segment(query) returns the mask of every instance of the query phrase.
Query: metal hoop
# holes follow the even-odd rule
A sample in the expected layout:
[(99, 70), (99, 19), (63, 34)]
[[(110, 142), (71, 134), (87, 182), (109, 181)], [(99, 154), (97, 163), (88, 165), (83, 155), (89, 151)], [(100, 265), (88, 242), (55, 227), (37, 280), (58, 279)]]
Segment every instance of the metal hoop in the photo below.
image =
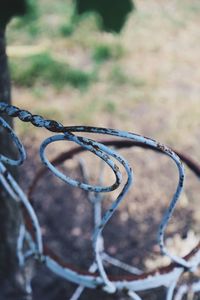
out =
[[(111, 160), (107, 154), (105, 154), (106, 150), (102, 151), (101, 146), (102, 145), (94, 141), (94, 145), (91, 144), (91, 140), (88, 139), (75, 136), (74, 135), (69, 133), (65, 133), (64, 135), (55, 135), (49, 138), (48, 138), (44, 141), (43, 142), (40, 147), (40, 156), (42, 161), (54, 174), (55, 175), (63, 181), (75, 187), (78, 187), (86, 191), (90, 191), (98, 193), (114, 191), (120, 184), (121, 182), (121, 174), (116, 164)], [(115, 175), (116, 179), (115, 183), (108, 187), (94, 186), (88, 184), (82, 183), (76, 180), (70, 178), (65, 175), (52, 165), (45, 155), (45, 151), (48, 145), (54, 142), (59, 141), (70, 141), (74, 142), (89, 151), (93, 153), (97, 156), (104, 160), (107, 165), (109, 165)]]

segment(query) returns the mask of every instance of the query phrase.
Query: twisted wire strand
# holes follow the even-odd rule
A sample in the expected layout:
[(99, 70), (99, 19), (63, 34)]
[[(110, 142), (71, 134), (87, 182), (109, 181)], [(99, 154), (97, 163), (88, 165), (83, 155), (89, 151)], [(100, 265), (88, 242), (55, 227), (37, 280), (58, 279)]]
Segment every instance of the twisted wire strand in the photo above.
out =
[[(111, 129), (81, 126), (64, 126), (59, 122), (52, 120), (47, 120), (42, 117), (37, 115), (33, 115), (29, 112), (7, 104), (0, 102), (0, 112), (5, 113), (12, 117), (18, 117), (21, 121), (30, 122), (37, 127), (43, 127), (53, 132), (63, 134), (62, 139), (73, 141), (85, 149), (89, 150), (102, 159), (109, 165), (115, 174), (116, 178), (116, 182), (109, 188), (114, 190), (119, 186), (121, 179), (121, 175), (118, 168), (110, 157), (115, 159), (125, 168), (127, 175), (127, 180), (120, 194), (103, 216), (100, 224), (94, 233), (93, 240), (97, 264), (100, 275), (94, 274), (83, 274), (59, 262), (57, 258), (48, 254), (43, 246), (41, 232), (37, 217), (29, 201), (2, 163), (0, 163), (1, 183), (7, 186), (7, 190), (16, 200), (17, 196), (23, 204), (29, 218), (32, 222), (32, 226), (36, 232), (34, 241), (36, 242), (38, 255), (38, 259), (44, 263), (47, 267), (60, 276), (85, 287), (94, 288), (99, 286), (103, 288), (108, 292), (113, 292), (116, 290), (129, 290), (133, 292), (132, 296), (137, 297), (136, 291), (154, 288), (162, 285), (168, 287), (173, 287), (173, 282), (177, 281), (181, 274), (187, 270), (197, 266), (200, 261), (200, 248), (199, 244), (186, 256), (182, 258), (178, 256), (171, 254), (166, 247), (164, 241), (165, 231), (173, 212), (182, 192), (184, 180), (184, 168), (178, 156), (170, 149), (152, 139), (128, 132)], [(136, 143), (163, 153), (170, 157), (175, 163), (177, 167), (179, 176), (176, 190), (160, 224), (159, 235), (158, 239), (161, 251), (171, 259), (173, 263), (165, 268), (161, 268), (151, 272), (136, 276), (131, 275), (129, 279), (123, 280), (113, 279), (105, 273), (101, 257), (99, 254), (99, 247), (98, 242), (101, 235), (102, 231), (123, 199), (129, 188), (132, 178), (132, 172), (128, 163), (118, 154), (104, 145), (87, 138), (73, 135), (78, 132), (81, 132), (109, 135), (124, 138)], [(18, 159), (17, 162), (4, 156), (0, 156), (0, 161), (12, 164), (21, 164), (25, 156), (20, 144), (16, 140), (10, 128), (5, 125), (4, 121), (0, 121), (0, 125), (7, 129), (18, 149), (22, 160)], [(57, 176), (63, 179), (61, 174), (57, 174), (55, 167), (49, 162), (44, 153), (46, 147), (52, 142), (59, 140), (57, 135), (43, 142), (40, 153), (43, 161), (53, 172)], [(68, 177), (66, 182), (86, 190), (99, 193), (103, 192), (107, 188), (96, 186), (91, 186), (87, 184), (77, 182)], [(173, 288), (168, 294), (173, 295)], [(22, 243), (22, 235), (19, 243)]]
[(191, 268), (192, 266), (186, 261), (180, 257), (176, 255), (171, 254), (166, 247), (164, 241), (165, 232), (170, 219), (173, 213), (178, 200), (179, 200), (183, 187), (185, 175), (183, 166), (178, 156), (170, 149), (164, 145), (159, 143), (152, 139), (135, 134), (134, 133), (111, 129), (85, 126), (64, 126), (60, 123), (56, 121), (52, 120), (46, 120), (41, 116), (37, 115), (33, 115), (29, 112), (25, 110), (22, 110), (14, 106), (10, 105), (0, 102), (0, 112), (4, 112), (13, 117), (18, 117), (22, 121), (27, 122), (31, 122), (34, 126), (39, 127), (43, 127), (51, 131), (59, 133), (84, 132), (99, 134), (109, 135), (119, 137), (121, 137), (148, 145), (159, 150), (169, 156), (175, 163), (178, 169), (179, 175), (179, 181), (176, 190), (168, 207), (160, 224), (158, 235), (158, 239), (161, 252), (171, 258), (171, 260), (177, 263), (186, 268)]

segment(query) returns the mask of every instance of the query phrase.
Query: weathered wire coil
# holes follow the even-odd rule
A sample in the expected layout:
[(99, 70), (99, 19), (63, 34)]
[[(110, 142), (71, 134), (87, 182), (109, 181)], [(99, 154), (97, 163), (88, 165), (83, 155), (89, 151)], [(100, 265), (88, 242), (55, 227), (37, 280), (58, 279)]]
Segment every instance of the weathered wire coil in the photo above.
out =
[[(0, 154), (0, 181), (13, 200), (21, 202), (24, 218), (24, 224), (21, 225), (19, 233), (17, 252), (19, 259), (21, 265), (25, 264), (27, 257), (32, 256), (44, 264), (52, 271), (65, 279), (80, 285), (80, 287), (72, 297), (72, 300), (78, 299), (84, 287), (91, 288), (95, 288), (100, 287), (110, 294), (120, 290), (128, 291), (129, 298), (136, 299), (141, 299), (136, 293), (139, 291), (147, 290), (163, 286), (167, 287), (167, 300), (173, 299), (177, 281), (184, 272), (193, 272), (198, 266), (200, 262), (200, 243), (184, 257), (181, 257), (170, 253), (165, 244), (164, 239), (167, 226), (182, 192), (185, 178), (184, 169), (182, 162), (176, 152), (155, 140), (132, 133), (118, 130), (104, 128), (80, 126), (64, 126), (59, 122), (52, 120), (46, 120), (41, 116), (33, 115), (29, 112), (7, 104), (0, 101), (0, 113), (5, 113), (11, 117), (17, 117), (22, 121), (31, 123), (37, 127), (43, 127), (55, 133), (52, 137), (47, 138), (41, 145), (40, 150), (41, 162), (56, 176), (66, 183), (79, 188), (90, 193), (95, 193), (95, 198), (91, 202), (96, 212), (94, 215), (95, 226), (92, 240), (94, 252), (94, 262), (88, 272), (76, 271), (67, 264), (63, 262), (44, 245), (37, 215), (34, 210), (32, 204), (29, 200), (39, 179), (45, 171), (41, 170), (34, 180), (29, 192), (29, 197), (26, 196), (12, 176), (7, 170), (4, 164), (17, 165), (22, 164), (26, 157), (25, 151), (23, 146), (16, 135), (3, 118), (0, 118), (0, 126), (3, 126), (9, 133), (19, 152), (20, 156), (16, 161)], [(109, 147), (112, 145), (118, 148), (136, 146), (147, 148), (157, 151), (166, 155), (173, 160), (178, 171), (178, 184), (173, 196), (159, 226), (158, 235), (158, 242), (162, 253), (171, 259), (171, 263), (169, 266), (154, 270), (148, 273), (143, 273), (138, 269), (118, 261), (105, 253), (102, 242), (104, 229), (126, 195), (133, 181), (133, 172), (128, 162), (115, 150)], [(104, 161), (111, 169), (115, 176), (116, 180), (112, 185), (105, 187), (101, 185), (92, 186), (87, 181), (87, 177), (84, 173), (85, 182), (80, 182), (69, 177), (62, 173), (56, 168), (56, 164), (62, 163), (66, 159), (71, 158), (77, 153), (88, 150)], [(79, 146), (60, 156), (54, 162), (50, 162), (47, 157), (45, 151), (49, 144), (53, 143), (61, 140), (71, 141)], [(98, 195), (115, 190), (122, 184), (122, 175), (116, 162), (124, 168), (127, 175), (127, 178), (118, 196), (102, 217), (101, 213), (101, 203), (102, 199)], [(130, 276), (123, 276), (117, 279), (107, 274), (104, 265), (105, 260), (130, 272)], [(101, 134), (121, 138), (123, 140), (97, 141), (76, 134), (76, 133), (88, 133)], [(181, 158), (196, 175), (200, 178), (200, 167), (188, 157), (180, 154)], [(182, 299), (183, 295), (187, 292), (187, 287), (183, 286), (178, 289), (177, 294), (175, 299)], [(192, 287), (196, 293), (199, 289), (200, 283), (194, 283)], [(23, 245), (25, 239), (30, 248), (24, 252)]]

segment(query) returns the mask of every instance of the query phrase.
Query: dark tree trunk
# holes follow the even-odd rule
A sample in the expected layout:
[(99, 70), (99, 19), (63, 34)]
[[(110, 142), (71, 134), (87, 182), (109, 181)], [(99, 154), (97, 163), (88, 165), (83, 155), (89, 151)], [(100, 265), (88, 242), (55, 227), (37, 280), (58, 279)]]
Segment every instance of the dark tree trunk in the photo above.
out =
[[(0, 295), (6, 282), (13, 282), (13, 280), (17, 265), (16, 248), (16, 240), (19, 226), (20, 218), (20, 214), (18, 205), (12, 200), (4, 190), (2, 185), (0, 182)], [(11, 100), (10, 83), (10, 79), (7, 60), (6, 51), (5, 30), (2, 26), (0, 29), (0, 100), (9, 104)], [(16, 157), (15, 149), (12, 144), (12, 142), (7, 135), (7, 133), (0, 127), (0, 153), (4, 153), (10, 157)], [(9, 169), (15, 177), (16, 177), (16, 169)], [(10, 118), (6, 117), (5, 118), (7, 122), (12, 125)]]
[[(16, 252), (16, 248), (17, 240), (21, 218), (20, 209), (18, 205), (5, 191), (0, 181), (0, 299), (12, 299), (12, 292), (16, 293), (17, 289), (19, 286), (16, 276), (18, 268), (18, 264)], [(7, 24), (12, 17), (25, 14), (27, 9), (26, 0), (0, 0), (0, 101), (2, 102), (11, 103), (11, 87), (6, 50), (6, 41), (5, 32)], [(16, 157), (16, 150), (10, 138), (3, 128), (0, 128), (0, 152), (10, 157)], [(17, 172), (16, 168), (9, 168), (9, 170), (16, 179), (17, 177)], [(2, 117), (12, 126), (12, 120), (5, 116)], [(22, 286), (23, 282), (21, 282)]]

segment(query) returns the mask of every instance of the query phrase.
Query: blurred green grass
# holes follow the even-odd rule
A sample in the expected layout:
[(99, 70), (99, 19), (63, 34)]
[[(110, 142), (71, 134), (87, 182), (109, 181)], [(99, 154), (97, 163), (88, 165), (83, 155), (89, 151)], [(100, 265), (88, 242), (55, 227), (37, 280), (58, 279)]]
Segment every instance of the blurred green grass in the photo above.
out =
[(108, 44), (101, 44), (99, 43), (93, 47), (92, 56), (93, 60), (98, 63), (103, 63), (103, 62), (111, 59), (115, 60), (120, 59), (123, 55), (123, 49), (121, 45), (119, 44), (110, 45)]
[(21, 86), (28, 87), (32, 87), (38, 82), (43, 85), (47, 84), (51, 84), (54, 88), (60, 89), (67, 85), (67, 84), (77, 88), (85, 88), (93, 81), (95, 77), (94, 73), (85, 72), (77, 68), (73, 68), (66, 63), (62, 63), (56, 60), (48, 53), (43, 53), (28, 57), (25, 61), (21, 58), (15, 59), (10, 61), (10, 68), (14, 84)]
[[(41, 0), (31, 2), (35, 7), (31, 14), (22, 19), (16, 18), (10, 23), (7, 33), (11, 72), (13, 83), (13, 95), (14, 103), (27, 109), (45, 112), (46, 102), (55, 113), (60, 108), (59, 120), (69, 124), (76, 123), (123, 128), (154, 137), (168, 143), (197, 144), (198, 139), (199, 115), (199, 90), (200, 72), (197, 66), (200, 59), (199, 31), (200, 21), (200, 2), (196, 0), (145, 1), (145, 0), (135, 1), (136, 9), (130, 16), (121, 34), (117, 35), (102, 32), (99, 27), (99, 20), (97, 14), (91, 13), (78, 19), (74, 19), (74, 5), (73, 0)], [(31, 48), (40, 49), (36, 51)]]
[[(100, 72), (101, 64), (107, 61), (115, 61), (119, 59), (123, 56), (123, 47), (117, 40), (115, 43), (109, 42), (99, 42), (94, 38), (94, 34), (100, 34), (98, 16), (92, 12), (80, 17), (74, 17), (74, 6), (73, 1), (55, 1), (57, 2), (43, 0), (41, 2), (29, 0), (29, 11), (27, 15), (21, 18), (14, 19), (9, 26), (8, 33), (8, 44), (19, 44), (33, 46), (43, 44), (48, 40), (48, 44), (45, 51), (41, 50), (41, 52), (34, 54), (28, 52), (17, 55), (14, 53), (10, 58), (10, 63), (11, 77), (14, 85), (24, 87), (32, 87), (38, 84), (41, 85), (51, 86), (57, 89), (61, 89), (68, 85), (82, 90), (86, 88), (95, 81), (98, 81), (98, 73)], [(72, 63), (65, 52), (66, 48), (77, 51), (74, 48), (80, 47), (84, 53), (88, 58), (90, 66), (89, 70), (81, 66), (77, 66)], [(54, 43), (49, 42), (53, 37)], [(59, 45), (63, 43), (63, 48)]]

